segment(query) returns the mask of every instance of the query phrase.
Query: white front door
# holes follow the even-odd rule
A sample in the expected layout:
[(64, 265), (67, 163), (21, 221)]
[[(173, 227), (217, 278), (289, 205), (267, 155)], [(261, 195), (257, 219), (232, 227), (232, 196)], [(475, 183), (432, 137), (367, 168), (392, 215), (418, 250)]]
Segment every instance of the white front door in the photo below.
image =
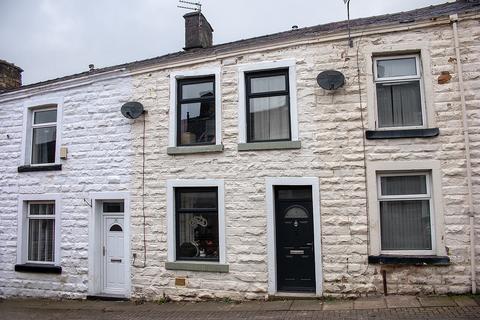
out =
[(103, 292), (109, 294), (125, 294), (125, 268), (124, 239), (124, 220), (123, 216), (118, 216), (104, 215), (103, 220), (103, 229), (104, 233), (103, 242), (103, 259), (104, 263), (103, 274)]

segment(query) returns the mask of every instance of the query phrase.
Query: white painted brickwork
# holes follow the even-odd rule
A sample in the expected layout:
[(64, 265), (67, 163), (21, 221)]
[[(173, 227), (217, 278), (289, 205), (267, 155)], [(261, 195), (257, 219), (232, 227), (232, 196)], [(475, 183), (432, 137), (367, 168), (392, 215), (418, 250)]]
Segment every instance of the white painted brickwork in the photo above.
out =
[[(83, 201), (85, 197), (88, 201), (89, 192), (112, 191), (129, 191), (132, 171), (129, 164), (133, 156), (131, 137), (131, 121), (124, 118), (119, 111), (121, 104), (130, 99), (131, 91), (129, 79), (121, 79), (106, 81), (73, 89), (56, 91), (43, 96), (36, 94), (35, 99), (58, 97), (64, 97), (62, 145), (68, 147), (68, 160), (62, 160), (62, 171), (17, 173), (17, 168), (20, 164), (22, 128), (23, 104), (28, 98), (0, 104), (0, 179), (1, 183), (0, 202), (1, 221), (0, 226), (0, 296), (21, 296), (82, 298), (87, 294), (88, 282), (88, 216), (91, 208)], [(13, 271), (17, 256), (17, 228), (18, 196), (22, 194), (41, 194), (44, 193), (62, 193), (61, 224), (61, 266), (63, 270), (61, 275), (22, 273)]]
[[(136, 255), (132, 269), (132, 293), (135, 298), (157, 299), (166, 295), (174, 299), (193, 299), (212, 298), (253, 299), (264, 298), (267, 293), (267, 251), (265, 187), (265, 177), (318, 177), (320, 181), (320, 204), (324, 286), (324, 296), (353, 296), (382, 293), (381, 270), (387, 270), (389, 293), (464, 293), (470, 290), (469, 228), (466, 210), (466, 171), (460, 100), (451, 25), (366, 37), (355, 39), (355, 48), (349, 50), (346, 41), (296, 46), (282, 50), (254, 53), (212, 63), (135, 75), (131, 88), (128, 77), (53, 93), (64, 97), (62, 144), (69, 147), (69, 159), (63, 162), (63, 171), (18, 174), (22, 128), (22, 99), (0, 104), (0, 179), (1, 183), (0, 204), (0, 296), (84, 297), (87, 293), (88, 253), (88, 207), (83, 200), (90, 192), (131, 191), (132, 253)], [(361, 117), (357, 73), (357, 44), (364, 117), (366, 122), (366, 86), (364, 49), (371, 46), (402, 43), (428, 45), (431, 53), (432, 84), (435, 121), (440, 130), (440, 137), (427, 139), (367, 140), (367, 161), (406, 161), (441, 160), (445, 223), (445, 240), (452, 263), (449, 267), (384, 267), (367, 264), (368, 248), (368, 224)], [(165, 270), (164, 265), (167, 258), (166, 188), (168, 179), (221, 179), (225, 180), (226, 254), (229, 273), (211, 273)], [(238, 152), (238, 83), (237, 64), (290, 59), (296, 59), (299, 132), (302, 148), (295, 150)], [(222, 122), (224, 153), (167, 156), (169, 124), (169, 74), (193, 68), (209, 68), (222, 65)], [(62, 275), (40, 275), (14, 272), (17, 238), (17, 196), (30, 193), (62, 193)], [(461, 21), (459, 25), (472, 147), (476, 213), (480, 208), (480, 25), (477, 19)], [(119, 113), (120, 105), (127, 100), (140, 101), (148, 111), (146, 118), (145, 200), (147, 256), (145, 269), (143, 263), (142, 171), (142, 123), (126, 120)], [(341, 70), (346, 76), (346, 87), (332, 93), (320, 89), (315, 81), (316, 74), (327, 69)], [(453, 77), (449, 83), (440, 85), (435, 81), (442, 71), (449, 71)], [(185, 287), (175, 287), (175, 277), (187, 277)], [(477, 223), (477, 252), (480, 252), (480, 228)], [(480, 280), (480, 257), (477, 273)]]

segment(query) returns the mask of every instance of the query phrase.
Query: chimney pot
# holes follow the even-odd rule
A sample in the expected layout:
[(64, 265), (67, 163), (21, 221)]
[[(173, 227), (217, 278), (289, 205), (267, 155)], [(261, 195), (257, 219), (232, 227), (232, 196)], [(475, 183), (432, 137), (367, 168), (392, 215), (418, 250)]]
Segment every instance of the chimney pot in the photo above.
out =
[(207, 48), (212, 46), (213, 40), (213, 29), (205, 17), (201, 12), (192, 12), (184, 15), (185, 23), (185, 45), (184, 50), (187, 50), (197, 48)]
[(0, 92), (20, 87), (22, 84), (22, 79), (21, 74), (23, 71), (22, 69), (9, 62), (0, 59)]

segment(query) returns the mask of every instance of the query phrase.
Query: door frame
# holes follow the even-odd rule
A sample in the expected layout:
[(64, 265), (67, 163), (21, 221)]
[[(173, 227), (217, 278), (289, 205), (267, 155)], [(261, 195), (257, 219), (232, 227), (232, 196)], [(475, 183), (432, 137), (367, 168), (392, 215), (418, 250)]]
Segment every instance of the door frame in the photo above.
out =
[(88, 256), (88, 295), (109, 295), (103, 292), (103, 272), (104, 265), (103, 260), (102, 247), (104, 234), (103, 233), (103, 214), (102, 203), (105, 201), (115, 201), (124, 200), (124, 211), (123, 215), (124, 223), (124, 244), (125, 266), (125, 287), (123, 296), (127, 298), (131, 298), (131, 287), (130, 230), (130, 192), (95, 192), (90, 194), (91, 208), (89, 218), (89, 226), (88, 230), (89, 235)]
[[(273, 295), (277, 294), (277, 273), (276, 250), (276, 236), (275, 213), (275, 197), (274, 186), (311, 186), (312, 190), (313, 223), (314, 241), (315, 280), (315, 296), (322, 296), (323, 292), (323, 277), (322, 266), (321, 243), (321, 230), (320, 207), (319, 179), (315, 177), (266, 177), (266, 199), (267, 221), (267, 256), (268, 278), (268, 294)], [(298, 295), (304, 295), (304, 293), (298, 293)]]

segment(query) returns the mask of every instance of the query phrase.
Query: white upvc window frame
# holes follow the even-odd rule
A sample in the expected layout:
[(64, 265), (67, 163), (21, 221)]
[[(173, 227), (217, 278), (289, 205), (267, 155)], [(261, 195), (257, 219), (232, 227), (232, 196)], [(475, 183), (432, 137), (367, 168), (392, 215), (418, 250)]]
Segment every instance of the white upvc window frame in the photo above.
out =
[[(283, 60), (271, 61), (266, 62), (242, 64), (237, 66), (238, 70), (238, 124), (239, 130), (238, 143), (247, 143), (247, 131), (246, 96), (246, 90), (245, 73), (267, 71), (279, 69), (288, 69), (290, 108), (290, 119), (291, 141), (299, 141), (298, 117), (297, 102), (297, 90), (296, 67), (296, 59), (287, 59)], [(252, 142), (253, 145), (256, 142)]]
[[(18, 200), (17, 237), (17, 264), (28, 264), (47, 265), (60, 266), (61, 258), (61, 242), (61, 194), (32, 194), (30, 195), (20, 195)], [(54, 261), (32, 261), (28, 260), (29, 226), (29, 222), (30, 218), (29, 214), (30, 210), (30, 204), (34, 204), (36, 203), (54, 203), (55, 208), (55, 212), (54, 216), (50, 215), (35, 215), (31, 218), (42, 219), (54, 219)]]
[[(35, 117), (38, 112), (50, 111), (54, 110), (57, 111), (57, 107), (55, 106), (49, 106), (47, 107), (41, 108), (37, 108), (32, 110), (32, 114), (30, 128), (30, 142), (31, 140), (30, 147), (30, 161), (31, 165), (39, 166), (44, 165), (50, 165), (55, 163), (55, 161), (52, 163), (46, 163), (34, 164), (33, 161), (33, 135), (34, 129), (39, 128), (46, 128), (55, 127), (55, 130), (57, 130), (57, 121), (53, 122), (43, 123), (39, 124), (35, 124)], [(55, 141), (55, 148), (57, 145), (57, 141)], [(58, 113), (57, 116), (58, 118)], [(55, 152), (56, 154), (56, 149)]]
[(167, 262), (177, 262), (176, 257), (176, 248), (175, 201), (175, 188), (192, 187), (216, 187), (218, 194), (218, 226), (219, 248), (219, 261), (190, 261), (178, 260), (178, 262), (187, 262), (193, 264), (226, 264), (226, 233), (225, 210), (225, 193), (224, 180), (220, 179), (172, 179), (167, 181)]
[[(388, 171), (386, 172), (381, 172), (377, 173), (377, 206), (379, 214), (380, 212), (380, 204), (382, 201), (425, 200), (429, 200), (430, 220), (430, 234), (432, 249), (430, 250), (387, 250), (381, 249), (380, 254), (403, 255), (432, 255), (436, 252), (435, 229), (435, 213), (432, 199), (431, 174), (429, 171)], [(381, 177), (418, 176), (426, 176), (426, 194), (394, 195), (382, 195), (381, 190)], [(382, 231), (380, 225), (380, 237)]]
[[(170, 80), (169, 121), (169, 147), (177, 147), (181, 148), (183, 146), (178, 146), (177, 139), (177, 81), (182, 79), (193, 78), (201, 78), (210, 76), (214, 76), (215, 80), (215, 145), (222, 145), (222, 105), (221, 82), (222, 82), (221, 75), (221, 66), (212, 66), (212, 67), (190, 70), (186, 70), (176, 71), (169, 74)], [(205, 145), (199, 145), (197, 146), (188, 146), (191, 147), (201, 147)]]
[[(27, 237), (26, 236), (27, 244), (27, 254), (26, 263), (51, 265), (55, 260), (55, 250), (53, 250), (54, 257), (53, 261), (37, 261), (28, 259), (28, 248), (30, 241), (30, 234), (29, 230), (30, 220), (54, 220), (54, 228), (56, 224), (55, 221), (56, 213), (54, 208), (54, 215), (30, 215), (31, 209), (31, 205), (40, 204), (53, 204), (55, 209), (55, 201), (47, 200), (42, 201), (36, 200), (38, 201), (27, 201), (26, 205), (27, 207), (27, 215), (26, 219)], [(53, 239), (54, 243), (55, 248), (55, 236)]]
[[(419, 54), (407, 54), (403, 55), (397, 55), (391, 56), (385, 55), (373, 57), (373, 65), (375, 93), (375, 110), (376, 124), (377, 130), (387, 130), (410, 129), (415, 129), (426, 128), (426, 121), (425, 98), (423, 79), (423, 71), (421, 62)], [(413, 126), (383, 127), (379, 127), (378, 118), (378, 104), (376, 85), (384, 83), (398, 83), (411, 81), (413, 80), (419, 82), (420, 90), (420, 95), (422, 114), (422, 125), (418, 126)], [(407, 58), (415, 58), (415, 62), (416, 74), (412, 75), (395, 77), (385, 77), (379, 78), (378, 73), (377, 62), (380, 61), (391, 60), (404, 59)]]
[[(48, 98), (44, 99), (27, 100), (24, 104), (23, 122), (22, 141), (22, 150), (21, 154), (20, 165), (39, 166), (37, 167), (53, 165), (61, 163), (60, 156), (63, 109), (63, 98)], [(38, 124), (34, 124), (34, 120), (35, 112), (41, 111), (52, 110), (57, 109), (57, 116), (55, 124), (56, 128), (55, 162), (51, 163), (32, 164), (33, 134), (33, 129), (43, 127), (51, 127), (53, 123)]]
[[(417, 129), (432, 128), (436, 127), (433, 99), (433, 82), (431, 66), (430, 48), (428, 44), (408, 43), (403, 44), (383, 45), (368, 46), (364, 50), (364, 54), (367, 96), (367, 109), (368, 129), (382, 131), (410, 129)], [(417, 76), (420, 76), (420, 84), (422, 108), (422, 126), (386, 127), (378, 127), (378, 115), (376, 85), (376, 60), (380, 59), (388, 60), (394, 58), (408, 57), (417, 56)], [(406, 77), (398, 77), (393, 82), (401, 80), (406, 81)], [(384, 81), (393, 80), (393, 78), (383, 78)]]
[[(370, 246), (369, 250), (370, 255), (375, 255), (386, 254), (402, 256), (403, 255), (427, 255), (446, 256), (446, 251), (444, 235), (444, 225), (443, 202), (441, 175), (441, 165), (439, 160), (424, 160), (420, 161), (367, 161), (367, 181), (368, 197)], [(432, 241), (432, 250), (405, 250), (385, 251), (381, 249), (381, 231), (379, 198), (380, 186), (379, 176), (391, 175), (396, 176), (425, 174), (428, 173), (427, 186), (430, 197), (430, 214)], [(402, 194), (401, 198), (409, 198), (403, 196)]]

